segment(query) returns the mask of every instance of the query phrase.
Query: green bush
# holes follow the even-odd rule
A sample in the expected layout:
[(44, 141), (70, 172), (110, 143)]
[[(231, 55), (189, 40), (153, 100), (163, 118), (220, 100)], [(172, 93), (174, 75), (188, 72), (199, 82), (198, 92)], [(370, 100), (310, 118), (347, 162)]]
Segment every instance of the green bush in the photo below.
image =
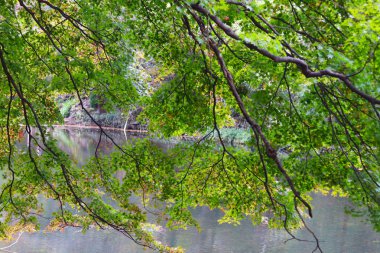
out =
[[(92, 112), (91, 115), (95, 121), (102, 125), (102, 126), (107, 127), (123, 128), (125, 123), (125, 121), (121, 114), (119, 112), (113, 113), (104, 113), (100, 114)], [(87, 125), (91, 125), (95, 122), (92, 122), (91, 118), (84, 112), (79, 112), (79, 113), (75, 115), (76, 121), (81, 124)]]
[(102, 107), (102, 109), (105, 105), (107, 100), (106, 99), (104, 95), (102, 95), (96, 94), (92, 92), (89, 97), (89, 103), (91, 108), (96, 109), (99, 107)]
[(220, 128), (221, 136), (227, 143), (232, 143), (230, 144), (237, 143), (244, 143), (248, 142), (251, 138), (251, 135), (249, 130), (247, 130), (236, 128), (222, 128), (221, 130)]
[(93, 93), (91, 93), (89, 97), (89, 101), (91, 109), (92, 108), (97, 108), (99, 104), (99, 99), (97, 95)]
[(73, 105), (74, 106), (76, 104), (76, 100), (74, 98), (70, 98), (72, 99), (69, 99), (63, 102), (63, 103), (60, 110), (61, 115), (65, 118), (69, 117), (70, 115), (70, 111)]
[(94, 115), (96, 116), (95, 119), (96, 120), (104, 126), (115, 127), (123, 127), (124, 123), (125, 123), (123, 119), (120, 114), (116, 113), (105, 113), (107, 114)]

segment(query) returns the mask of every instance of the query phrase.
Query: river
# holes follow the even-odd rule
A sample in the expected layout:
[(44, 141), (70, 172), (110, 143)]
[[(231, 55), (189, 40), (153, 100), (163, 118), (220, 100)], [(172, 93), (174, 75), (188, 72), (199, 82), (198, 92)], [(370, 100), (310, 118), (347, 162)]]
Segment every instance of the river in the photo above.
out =
[[(183, 246), (187, 252), (196, 253), (273, 253), (277, 252), (292, 253), (299, 253), (312, 252), (315, 246), (313, 243), (301, 242), (293, 240), (283, 243), (290, 237), (282, 230), (270, 230), (263, 225), (254, 227), (248, 219), (242, 221), (240, 226), (225, 224), (220, 224), (216, 221), (222, 216), (221, 211), (201, 207), (192, 211), (195, 218), (199, 221), (202, 228), (201, 234), (195, 229), (172, 231), (165, 229), (155, 234), (158, 239), (164, 243), (173, 246)], [(313, 204), (315, 218), (306, 221), (319, 239), (323, 250), (327, 253), (373, 253), (380, 252), (380, 233), (376, 233), (368, 223), (364, 222), (364, 218), (355, 218), (344, 213), (344, 207), (350, 204), (346, 199), (314, 194)], [(67, 253), (71, 252), (86, 253), (101, 253), (105, 252), (120, 253), (137, 253), (150, 252), (114, 231), (110, 230), (103, 231), (91, 230), (84, 234), (77, 228), (68, 228), (63, 231), (47, 233), (42, 232), (28, 233), (23, 233), (14, 245), (1, 251), (0, 252), (37, 253)], [(54, 130), (54, 136), (58, 139), (60, 147), (72, 156), (78, 164), (82, 164), (94, 153), (98, 138), (98, 131), (91, 129), (60, 128)], [(100, 145), (102, 152), (107, 153), (112, 151), (114, 145), (104, 137)], [(121, 143), (125, 141), (123, 132), (113, 131), (112, 136)], [(45, 205), (48, 213), (56, 209), (56, 204), (51, 201), (46, 201)], [(306, 230), (300, 230), (295, 233), (298, 237), (311, 239)], [(0, 248), (8, 246), (13, 242), (0, 241)], [(129, 139), (137, 138), (128, 135)], [(157, 143), (163, 146), (167, 144)]]

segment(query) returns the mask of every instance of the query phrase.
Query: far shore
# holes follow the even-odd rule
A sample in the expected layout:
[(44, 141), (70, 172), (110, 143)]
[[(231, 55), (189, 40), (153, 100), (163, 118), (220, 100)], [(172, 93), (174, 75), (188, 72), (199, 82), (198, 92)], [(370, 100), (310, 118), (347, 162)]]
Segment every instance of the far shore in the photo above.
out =
[[(53, 127), (58, 128), (78, 128), (95, 129), (99, 129), (99, 126), (89, 125), (68, 124), (67, 124), (63, 124), (65, 125), (52, 125)], [(148, 133), (148, 131), (146, 130), (140, 130), (128, 129), (124, 130), (123, 128), (107, 127), (102, 127), (103, 129), (110, 130), (121, 131), (137, 133)]]

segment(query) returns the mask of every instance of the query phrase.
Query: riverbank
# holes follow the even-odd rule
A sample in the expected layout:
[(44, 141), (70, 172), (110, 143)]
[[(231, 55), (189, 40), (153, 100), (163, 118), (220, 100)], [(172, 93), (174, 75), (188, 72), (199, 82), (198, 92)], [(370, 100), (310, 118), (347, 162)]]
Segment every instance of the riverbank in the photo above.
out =
[(122, 129), (138, 131), (142, 132), (147, 131), (147, 125), (141, 124), (137, 119), (138, 115), (141, 113), (142, 109), (138, 107), (125, 115), (120, 109), (116, 108), (109, 110), (104, 109), (100, 103), (92, 96), (82, 98), (83, 105), (91, 116), (91, 118), (82, 108), (82, 106), (79, 102), (76, 97), (70, 94), (59, 95), (56, 100), (62, 116), (64, 125), (68, 126), (97, 127), (94, 120), (102, 126), (117, 129)]
[[(95, 125), (89, 125), (71, 124), (65, 124), (61, 125), (51, 125), (55, 128), (71, 128), (88, 129), (99, 129), (99, 126)], [(146, 130), (138, 130), (128, 129), (118, 128), (112, 127), (102, 126), (102, 129), (106, 130), (117, 131), (132, 133), (146, 134), (149, 132)]]
[[(61, 95), (56, 98), (64, 121), (64, 125), (55, 125), (54, 127), (86, 128), (93, 129), (100, 128), (94, 122), (94, 120), (101, 125), (103, 129), (115, 131), (121, 131), (143, 135), (148, 135), (148, 125), (139, 122), (138, 117), (142, 111), (141, 107), (131, 110), (127, 115), (116, 108), (111, 112), (105, 110), (97, 103), (91, 100), (91, 96), (87, 98), (86, 97), (82, 99), (83, 105), (91, 115), (92, 119), (83, 111), (82, 107), (75, 97), (71, 95)], [(236, 117), (236, 124), (234, 127), (224, 128), (220, 129), (221, 136), (225, 143), (233, 146), (236, 145), (246, 144), (251, 138), (251, 132), (242, 124), (240, 119)], [(202, 137), (202, 135), (196, 136), (189, 136), (185, 135), (174, 138), (175, 139), (192, 141), (196, 141)], [(215, 134), (214, 138), (219, 139)]]

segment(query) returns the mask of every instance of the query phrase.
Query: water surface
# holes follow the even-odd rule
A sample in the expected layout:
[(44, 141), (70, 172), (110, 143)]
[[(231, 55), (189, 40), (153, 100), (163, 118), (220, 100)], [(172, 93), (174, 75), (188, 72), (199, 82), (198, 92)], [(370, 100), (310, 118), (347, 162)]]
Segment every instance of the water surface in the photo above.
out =
[[(273, 253), (277, 252), (294, 253), (312, 252), (315, 246), (313, 243), (298, 242), (293, 240), (283, 243), (290, 237), (282, 230), (271, 230), (263, 226), (253, 226), (249, 220), (243, 220), (239, 226), (234, 226), (227, 224), (220, 224), (216, 221), (222, 216), (222, 212), (217, 210), (211, 211), (207, 208), (198, 208), (192, 211), (195, 218), (199, 221), (202, 228), (201, 233), (191, 227), (187, 230), (171, 231), (164, 229), (156, 234), (157, 238), (165, 244), (184, 247), (186, 252), (197, 253)], [(315, 194), (313, 204), (315, 217), (307, 222), (319, 239), (323, 250), (327, 253), (373, 253), (380, 252), (380, 234), (373, 231), (370, 224), (363, 222), (363, 218), (354, 218), (344, 213), (344, 207), (349, 204), (345, 199)], [(136, 253), (151, 252), (135, 244), (120, 234), (112, 230), (102, 231), (91, 230), (84, 234), (78, 228), (68, 228), (63, 231), (50, 233), (39, 232), (33, 233), (23, 233), (17, 243), (3, 252), (34, 253), (66, 253), (70, 252), (87, 253), (101, 253), (105, 252), (120, 253)], [(93, 155), (99, 140), (99, 132), (92, 129), (70, 129), (56, 129), (53, 134), (58, 139), (60, 147), (72, 156), (78, 164), (82, 164)], [(111, 152), (113, 148), (112, 142), (103, 137), (99, 148), (105, 153)], [(121, 144), (127, 140), (122, 132), (115, 131), (110, 133), (114, 140)], [(47, 213), (56, 210), (57, 206), (53, 201), (46, 201)], [(300, 238), (312, 239), (306, 230), (299, 230), (296, 234)], [(9, 246), (11, 242), (0, 242), (0, 247)], [(133, 141), (134, 136), (128, 136), (128, 141)], [(158, 143), (163, 146), (168, 144)]]

